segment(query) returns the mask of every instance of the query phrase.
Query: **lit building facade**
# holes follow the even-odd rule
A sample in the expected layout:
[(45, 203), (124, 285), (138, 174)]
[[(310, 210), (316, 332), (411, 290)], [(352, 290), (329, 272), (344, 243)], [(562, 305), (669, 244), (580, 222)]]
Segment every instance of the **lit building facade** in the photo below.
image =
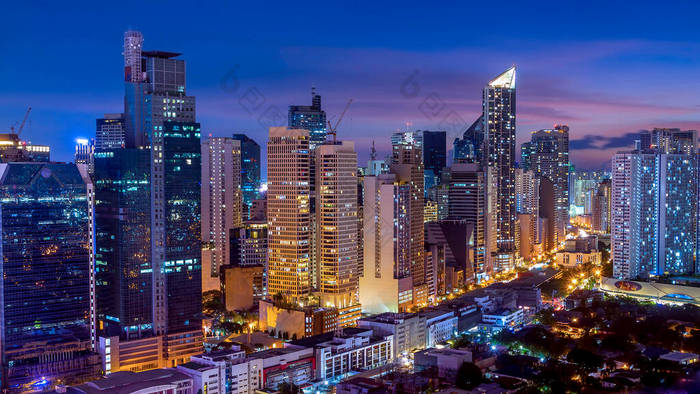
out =
[(697, 155), (684, 153), (683, 146), (652, 147), (652, 148), (617, 154), (613, 157), (612, 194), (611, 204), (613, 273), (616, 278), (625, 279), (663, 275), (677, 275), (692, 274), (695, 270), (694, 262), (697, 239), (696, 231), (697, 205)]
[(516, 249), (516, 229), (518, 225), (516, 210), (515, 191), (515, 165), (516, 99), (516, 70), (515, 65), (489, 82), (483, 91), (483, 103), (485, 146), (486, 150), (485, 163), (493, 173), (496, 200), (495, 205), (496, 249), (493, 253), (495, 271), (505, 271), (514, 269)]
[(95, 146), (95, 150), (99, 151), (102, 150), (115, 149), (124, 147), (125, 143), (125, 127), (123, 114), (119, 113), (120, 114), (105, 114), (103, 118), (98, 118), (96, 121)]
[(231, 229), (242, 226), (241, 161), (241, 146), (239, 141), (232, 138), (220, 137), (213, 137), (202, 143), (201, 149), (202, 161), (201, 209), (202, 227), (202, 241), (204, 246), (202, 250), (202, 291), (219, 290), (221, 286), (220, 276), (222, 267), (230, 262), (230, 256), (229, 247), (230, 243), (229, 236)]
[(241, 186), (244, 212), (243, 213), (243, 220), (251, 218), (250, 211), (253, 201), (259, 198), (259, 194), (261, 186), (261, 178), (260, 145), (245, 134), (233, 134), (233, 139), (240, 141), (241, 157)]
[(311, 292), (311, 262), (310, 169), (309, 131), (282, 127), (271, 127), (267, 148), (267, 174), (268, 188), (267, 192), (268, 248), (268, 291), (270, 295), (282, 294), (291, 302), (300, 302)]
[(390, 166), (390, 172), (396, 175), (396, 179), (401, 183), (409, 185), (411, 196), (409, 202), (409, 216), (410, 224), (409, 228), (410, 242), (408, 246), (410, 262), (410, 273), (413, 283), (413, 303), (418, 304), (427, 304), (428, 291), (425, 272), (423, 215), (424, 211), (424, 174), (422, 152), (422, 142), (416, 138), (417, 133), (406, 132), (408, 133), (393, 133), (392, 138), (392, 158)]
[(323, 144), (326, 138), (327, 127), (326, 118), (326, 113), (322, 110), (321, 101), (321, 96), (317, 94), (312, 87), (311, 97), (313, 103), (309, 106), (290, 106), (288, 113), (288, 126), (292, 129), (303, 129), (309, 131), (310, 147), (312, 149), (319, 145)]
[(354, 325), (361, 314), (358, 302), (358, 258), (357, 175), (357, 155), (352, 142), (344, 142), (328, 143), (318, 146), (315, 151), (316, 159), (316, 237), (317, 247), (315, 272), (319, 275), (317, 281), (321, 298), (321, 305), (338, 308), (341, 327)]
[(413, 305), (413, 281), (411, 275), (410, 236), (410, 204), (411, 192), (410, 185), (397, 181), (394, 174), (384, 174), (377, 176), (364, 176), (363, 228), (363, 248), (364, 254), (362, 275), (359, 281), (359, 295), (363, 313), (376, 313), (405, 311)]
[[(140, 32), (129, 31), (124, 34), (125, 100), (124, 116), (125, 136), (124, 148), (100, 151), (102, 174), (99, 178), (96, 153), (96, 212), (101, 201), (103, 212), (96, 214), (95, 227), (104, 234), (97, 234), (94, 247), (95, 263), (91, 268), (94, 277), (109, 273), (113, 275), (94, 284), (103, 288), (95, 293), (93, 318), (94, 346), (103, 356), (103, 370), (108, 373), (124, 370), (139, 370), (174, 366), (186, 362), (190, 355), (200, 353), (202, 349), (201, 304), (201, 145), (199, 124), (195, 123), (195, 97), (185, 95), (185, 60), (177, 59), (178, 53), (142, 50), (143, 37)], [(120, 243), (120, 254), (111, 253), (115, 243)], [(110, 313), (116, 313), (121, 316), (130, 315), (134, 320), (123, 319)], [(134, 357), (136, 348), (141, 349), (143, 356)]]
[[(55, 379), (84, 379), (95, 378), (99, 370), (99, 359), (91, 359), (89, 330), (90, 290), (90, 256), (89, 251), (91, 218), (90, 195), (92, 186), (89, 176), (72, 163), (0, 163), (0, 208), (2, 236), (2, 285), (0, 289), (3, 301), (0, 310), (0, 342), (2, 354), (2, 388), (33, 383), (37, 380), (36, 371), (44, 371), (44, 378), (55, 384)], [(60, 352), (63, 363), (43, 356)]]
[(487, 188), (488, 173), (476, 163), (454, 163), (451, 168), (451, 174), (449, 190), (448, 217), (462, 219), (473, 226), (473, 272), (478, 283), (493, 276), (494, 268), (488, 241), (493, 235), (493, 217), (489, 213), (487, 206), (488, 201)]
[[(554, 188), (554, 237), (557, 243), (562, 242), (566, 237), (569, 218), (569, 127), (565, 125), (557, 125), (552, 129), (544, 129), (532, 133), (531, 140), (529, 147), (530, 152), (528, 168), (533, 171), (536, 176), (548, 178), (552, 183)], [(529, 149), (523, 146), (523, 152)]]

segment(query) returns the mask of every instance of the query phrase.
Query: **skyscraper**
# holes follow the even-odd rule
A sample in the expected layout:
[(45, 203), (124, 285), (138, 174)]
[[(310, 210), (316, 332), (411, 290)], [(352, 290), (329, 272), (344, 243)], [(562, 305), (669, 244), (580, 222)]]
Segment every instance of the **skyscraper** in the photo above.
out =
[(487, 182), (488, 174), (476, 163), (454, 163), (451, 168), (451, 174), (449, 190), (448, 217), (456, 219), (463, 219), (473, 227), (473, 246), (474, 252), (472, 273), (474, 273), (478, 282), (488, 279), (492, 276), (494, 268), (491, 264), (491, 259), (488, 254), (489, 250), (486, 238), (495, 234), (487, 234), (489, 228), (487, 202)]
[[(47, 380), (72, 378), (76, 379), (95, 378), (99, 370), (99, 358), (91, 359), (89, 330), (90, 290), (90, 257), (89, 252), (91, 211), (88, 197), (91, 182), (86, 172), (81, 173), (75, 164), (53, 163), (0, 163), (0, 182), (2, 246), (0, 250), (2, 269), (0, 320), (0, 332), (2, 360), (2, 383), (4, 390), (13, 385), (29, 384), (37, 378), (35, 371), (40, 371)], [(59, 353), (63, 363), (54, 363), (52, 358), (45, 356)]]
[(118, 114), (105, 114), (103, 118), (98, 118), (96, 121), (95, 146), (95, 150), (99, 151), (103, 150), (120, 148), (125, 145), (125, 132), (124, 115), (120, 113)]
[[(142, 50), (143, 37), (140, 32), (129, 31), (124, 36), (125, 96), (124, 120), (125, 130), (124, 148), (104, 150), (100, 156), (109, 161), (100, 165), (104, 168), (96, 184), (96, 193), (105, 201), (117, 199), (119, 204), (132, 204), (125, 206), (105, 204), (120, 213), (118, 222), (111, 222), (110, 212), (96, 216), (95, 228), (103, 228), (106, 235), (97, 239), (93, 248), (96, 255), (108, 250), (116, 238), (125, 244), (123, 253), (134, 253), (127, 262), (123, 262), (124, 255), (105, 254), (92, 268), (95, 275), (110, 272), (123, 278), (112, 277), (100, 283), (104, 290), (95, 294), (93, 328), (97, 335), (95, 346), (103, 356), (103, 368), (107, 373), (123, 370), (134, 370), (173, 366), (187, 361), (190, 355), (201, 352), (202, 335), (200, 318), (201, 310), (201, 158), (200, 127), (195, 121), (195, 97), (185, 95), (185, 60), (177, 59), (178, 53)], [(101, 308), (113, 303), (120, 305), (135, 305), (150, 310), (150, 314), (135, 317), (140, 323), (127, 326), (107, 313), (100, 314)], [(118, 286), (146, 275), (151, 277), (130, 286), (144, 290), (137, 294), (121, 291)], [(122, 264), (132, 264), (130, 270), (122, 270)], [(134, 312), (128, 307), (119, 314)], [(107, 179), (115, 173), (119, 178)], [(130, 202), (136, 195), (139, 202)]]
[(484, 159), (484, 117), (483, 114), (463, 133), (462, 139), (456, 138), (453, 144), (453, 162), (472, 163), (482, 163)]
[(565, 125), (555, 125), (554, 129), (544, 129), (532, 133), (531, 142), (527, 148), (523, 143), (522, 152), (529, 151), (529, 161), (528, 166), (537, 176), (547, 178), (552, 182), (554, 189), (554, 237), (557, 243), (563, 242), (566, 236), (569, 223), (569, 149), (569, 127)]
[(358, 223), (357, 210), (357, 156), (352, 142), (327, 143), (319, 146), (315, 150), (317, 167), (316, 176), (316, 235), (317, 249), (316, 260), (319, 288), (322, 306), (332, 306), (338, 308), (338, 322), (341, 327), (354, 325), (360, 316), (358, 298), (357, 227)]
[(423, 216), (424, 212), (424, 175), (422, 153), (422, 145), (413, 138), (414, 133), (393, 133), (392, 138), (392, 160), (390, 166), (390, 172), (396, 175), (397, 180), (410, 185), (411, 198), (409, 202), (410, 234), (410, 255), (411, 273), (414, 290), (413, 301), (417, 304), (423, 304), (427, 302), (428, 292), (425, 279), (425, 265), (423, 240), (424, 234)]
[(309, 131), (310, 137), (310, 147), (313, 149), (324, 142), (326, 138), (327, 125), (326, 120), (326, 113), (322, 110), (321, 101), (321, 96), (316, 93), (313, 87), (311, 93), (312, 103), (310, 106), (296, 105), (289, 106), (288, 117), (288, 126), (292, 129), (304, 129)]
[(426, 190), (436, 185), (440, 182), (443, 169), (446, 167), (446, 131), (422, 131), (416, 132), (421, 134), (424, 166), (425, 175), (424, 186)]
[(222, 266), (229, 264), (230, 258), (229, 248), (230, 242), (229, 237), (231, 229), (242, 226), (241, 163), (241, 146), (239, 141), (232, 138), (220, 137), (214, 137), (202, 143), (201, 151), (202, 159), (201, 211), (202, 225), (202, 241), (205, 246), (202, 251), (202, 291), (219, 290), (221, 286), (220, 278)]
[(513, 66), (489, 82), (483, 91), (483, 102), (485, 150), (485, 164), (493, 171), (496, 200), (495, 205), (496, 235), (496, 251), (494, 251), (495, 271), (506, 271), (514, 268), (516, 248), (516, 235), (517, 219), (515, 199), (515, 154), (516, 108), (516, 68)]
[(592, 230), (604, 233), (610, 233), (611, 219), (611, 211), (610, 207), (611, 199), (611, 189), (612, 185), (610, 179), (606, 179), (599, 183), (596, 193), (593, 200), (592, 219)]
[(532, 259), (535, 249), (535, 245), (540, 242), (540, 230), (539, 210), (540, 200), (539, 196), (540, 178), (535, 175), (533, 171), (526, 171), (520, 168), (516, 170), (516, 209), (518, 213), (520, 228), (520, 256), (526, 259)]
[(684, 132), (678, 131), (678, 136), (662, 131), (671, 143), (652, 144), (639, 150), (616, 154), (613, 158), (612, 195), (612, 245), (613, 273), (616, 278), (631, 278), (670, 274), (674, 275), (694, 273), (694, 262), (697, 239), (697, 155), (693, 147), (697, 138), (695, 131)]
[(250, 209), (253, 201), (259, 198), (259, 191), (261, 186), (260, 159), (260, 145), (245, 134), (233, 134), (233, 139), (240, 141), (241, 149), (241, 181), (242, 197), (244, 205), (243, 208), (243, 219), (250, 219)]
[(267, 147), (268, 213), (268, 293), (274, 296), (281, 293), (289, 302), (301, 302), (311, 291), (311, 262), (310, 172), (309, 131), (282, 127), (271, 127), (269, 133), (269, 138)]
[(94, 140), (90, 139), (85, 139), (81, 138), (76, 140), (76, 144), (74, 158), (74, 163), (81, 164), (86, 166), (89, 174), (92, 174), (94, 170), (94, 155), (95, 149)]
[(364, 268), (359, 283), (360, 304), (364, 313), (402, 312), (408, 310), (413, 304), (413, 281), (411, 275), (411, 256), (410, 252), (411, 222), (410, 212), (411, 188), (410, 184), (398, 181), (395, 174), (382, 174), (375, 176), (365, 175), (363, 189), (364, 200), (363, 207)]

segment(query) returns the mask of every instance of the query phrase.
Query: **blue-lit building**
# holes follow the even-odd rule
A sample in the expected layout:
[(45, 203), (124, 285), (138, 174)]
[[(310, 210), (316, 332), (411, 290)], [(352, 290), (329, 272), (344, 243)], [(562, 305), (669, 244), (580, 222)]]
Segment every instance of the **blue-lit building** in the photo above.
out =
[(288, 126), (293, 129), (304, 129), (309, 131), (310, 135), (310, 148), (312, 149), (319, 145), (323, 144), (326, 138), (327, 127), (326, 118), (326, 113), (322, 110), (321, 101), (321, 96), (317, 94), (312, 87), (311, 97), (312, 95), (312, 104), (309, 106), (299, 106), (295, 105), (289, 106), (288, 115)]
[(94, 345), (102, 356), (102, 368), (107, 373), (128, 370), (135, 371), (174, 366), (187, 362), (190, 356), (202, 352), (201, 307), (201, 232), (200, 228), (201, 182), (201, 153), (199, 124), (195, 122), (195, 97), (186, 95), (185, 63), (176, 52), (142, 51), (143, 38), (140, 32), (129, 31), (124, 34), (125, 92), (123, 123), (124, 129), (124, 147), (104, 150), (95, 157), (96, 203), (94, 257), (95, 294), (92, 325)]
[(200, 125), (196, 123), (188, 123), (166, 122), (163, 127), (164, 185), (163, 192), (164, 206), (165, 246), (164, 270), (166, 279), (167, 299), (167, 334), (201, 330), (201, 266), (201, 191), (201, 154)]
[(617, 153), (613, 158), (612, 191), (611, 203), (612, 215), (611, 241), (612, 245), (613, 273), (616, 278), (625, 279), (665, 275), (694, 274), (697, 237), (697, 156), (687, 145), (694, 146), (698, 135), (694, 132), (680, 144), (646, 147), (630, 152)]
[(484, 118), (482, 114), (463, 134), (462, 138), (456, 138), (453, 144), (453, 162), (472, 163), (481, 163), (484, 158)]
[(152, 277), (150, 223), (151, 219), (150, 188), (150, 150), (132, 148), (96, 152), (94, 180), (95, 186), (95, 262), (94, 275), (96, 302), (94, 314), (98, 335), (111, 337), (116, 336), (125, 340), (153, 336), (152, 303)]
[(425, 191), (439, 184), (442, 178), (442, 172), (446, 165), (446, 131), (419, 131), (422, 135), (422, 143), (424, 167), (425, 174), (424, 179), (424, 187)]
[[(99, 358), (90, 351), (89, 323), (90, 301), (90, 257), (89, 250), (91, 213), (88, 194), (90, 180), (86, 172), (81, 172), (75, 164), (55, 163), (0, 163), (0, 211), (2, 227), (1, 269), (2, 279), (0, 313), (2, 356), (2, 388), (20, 392), (29, 389), (25, 386), (44, 382), (49, 385), (55, 378), (79, 380), (94, 377), (99, 369)], [(61, 361), (41, 356), (61, 351)], [(43, 371), (43, 376), (36, 376), (38, 371)]]
[(241, 142), (241, 178), (242, 198), (245, 205), (244, 217), (249, 219), (249, 213), (253, 200), (259, 199), (259, 192), (261, 185), (260, 152), (260, 145), (244, 134), (233, 134), (233, 138)]

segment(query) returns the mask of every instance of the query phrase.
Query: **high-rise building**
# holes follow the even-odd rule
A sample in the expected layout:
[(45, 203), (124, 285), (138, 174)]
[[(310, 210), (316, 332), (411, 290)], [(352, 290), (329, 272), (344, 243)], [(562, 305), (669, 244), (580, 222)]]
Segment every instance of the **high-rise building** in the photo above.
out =
[(360, 308), (358, 304), (358, 282), (359, 278), (357, 258), (358, 219), (357, 214), (357, 156), (352, 142), (345, 141), (319, 145), (315, 150), (316, 176), (316, 267), (317, 279), (321, 300), (321, 306), (331, 306), (338, 309), (338, 326), (343, 327), (355, 325), (360, 316)]
[(487, 237), (494, 235), (488, 233), (489, 227), (489, 214), (487, 206), (487, 181), (488, 175), (478, 163), (453, 163), (451, 170), (451, 176), (449, 192), (448, 218), (463, 219), (472, 226), (474, 256), (472, 260), (473, 266), (472, 271), (479, 283), (493, 276), (493, 269)]
[(268, 188), (267, 192), (268, 248), (268, 292), (273, 296), (281, 294), (291, 302), (301, 302), (311, 291), (311, 257), (310, 174), (309, 131), (282, 127), (271, 127), (267, 148), (267, 174)]
[(260, 147), (258, 143), (244, 134), (233, 134), (233, 139), (240, 141), (241, 149), (241, 181), (242, 197), (244, 205), (243, 220), (251, 218), (250, 214), (250, 210), (253, 201), (259, 198), (259, 193), (261, 185), (260, 154)]
[[(632, 278), (653, 276), (690, 274), (695, 271), (694, 261), (697, 242), (697, 153), (687, 145), (694, 146), (696, 139), (696, 131), (679, 132), (679, 136), (667, 135), (669, 143), (653, 144), (640, 150), (616, 154), (613, 158), (613, 167), (611, 199), (612, 221), (611, 237), (612, 243), (613, 273), (616, 278)], [(691, 135), (686, 141), (685, 134)]]
[(95, 149), (94, 140), (81, 138), (76, 140), (76, 144), (74, 158), (74, 163), (81, 164), (86, 166), (90, 175), (92, 175), (94, 171), (94, 155)]
[[(94, 276), (110, 271), (114, 276), (99, 283), (105, 289), (95, 293), (93, 329), (97, 336), (94, 345), (103, 356), (103, 369), (106, 373), (171, 366), (186, 362), (191, 355), (202, 351), (201, 313), (201, 149), (199, 124), (195, 123), (195, 97), (185, 95), (185, 60), (177, 59), (178, 53), (142, 50), (143, 37), (140, 32), (129, 31), (124, 34), (125, 94), (124, 122), (125, 130), (124, 148), (103, 150), (100, 156), (106, 160), (99, 176), (96, 164), (96, 199), (106, 201), (117, 199), (118, 204), (110, 206), (119, 214), (115, 223), (109, 212), (95, 217), (95, 227), (104, 229), (107, 235), (95, 239), (94, 255), (110, 251), (115, 239), (119, 239), (125, 249), (121, 253), (132, 254), (131, 270), (122, 270), (124, 255), (106, 254), (92, 268)], [(126, 325), (125, 321), (99, 311), (110, 305), (136, 305), (151, 311), (147, 316), (136, 312), (138, 324)], [(119, 285), (141, 279), (146, 275), (151, 277), (129, 286), (145, 289), (138, 294), (120, 291)], [(142, 227), (137, 229), (122, 221), (122, 215)], [(138, 203), (128, 200), (138, 194)], [(135, 178), (137, 183), (121, 183)], [(142, 236), (134, 240), (131, 233)], [(133, 313), (127, 308), (120, 313)], [(125, 192), (135, 192), (127, 197)]]
[(425, 224), (426, 268), (431, 297), (435, 300), (442, 296), (453, 293), (454, 289), (460, 289), (469, 284), (474, 282), (475, 275), (473, 269), (473, 225), (462, 219), (448, 219)]
[(456, 138), (453, 144), (453, 162), (472, 163), (482, 163), (484, 159), (484, 117), (483, 114), (463, 133), (462, 139)]
[(202, 250), (202, 291), (219, 290), (221, 286), (220, 276), (222, 267), (230, 262), (229, 245), (229, 234), (231, 229), (242, 226), (241, 163), (241, 142), (232, 138), (222, 137), (213, 137), (202, 143), (201, 149), (202, 161), (201, 209), (202, 241), (204, 246)]
[(592, 230), (604, 233), (610, 233), (611, 223), (611, 189), (612, 185), (610, 179), (606, 179), (599, 184), (595, 195), (593, 199), (592, 216)]
[(393, 133), (392, 138), (392, 159), (390, 167), (391, 173), (395, 174), (398, 181), (410, 185), (411, 198), (409, 202), (410, 234), (410, 241), (409, 248), (412, 280), (414, 289), (413, 302), (418, 305), (427, 303), (428, 291), (425, 279), (425, 265), (423, 239), (424, 235), (423, 221), (424, 207), (424, 175), (422, 153), (422, 144), (414, 138), (415, 133)]
[[(2, 269), (0, 292), (3, 300), (0, 307), (0, 340), (2, 360), (2, 386), (6, 391), (10, 386), (21, 387), (35, 383), (37, 378), (42, 376), (53, 384), (59, 379), (83, 380), (97, 377), (100, 368), (99, 356), (90, 352), (89, 320), (90, 300), (90, 257), (89, 253), (91, 208), (89, 198), (92, 186), (88, 174), (71, 163), (0, 163), (0, 182), (2, 246), (0, 250)], [(53, 358), (47, 355), (60, 355), (60, 362)]]
[(424, 187), (426, 191), (431, 187), (436, 185), (440, 182), (443, 169), (446, 167), (446, 131), (418, 131), (421, 135), (422, 142), (424, 169), (425, 173), (424, 182)]
[(289, 106), (288, 117), (288, 125), (290, 129), (303, 129), (309, 131), (310, 144), (310, 148), (313, 149), (317, 146), (323, 144), (326, 138), (327, 127), (326, 118), (326, 113), (322, 110), (321, 101), (321, 96), (317, 94), (313, 87), (311, 93), (312, 103), (310, 106), (300, 105)]
[(536, 249), (535, 245), (540, 243), (540, 229), (539, 210), (540, 200), (539, 196), (540, 178), (535, 175), (533, 171), (527, 171), (520, 168), (516, 170), (516, 209), (518, 213), (520, 225), (520, 256), (528, 260), (532, 258)]
[(103, 118), (98, 118), (96, 121), (95, 146), (96, 151), (121, 148), (125, 146), (125, 133), (124, 114), (118, 113), (120, 114), (105, 114)]
[(363, 312), (371, 314), (387, 312), (407, 311), (413, 304), (413, 281), (411, 276), (410, 233), (411, 220), (410, 213), (411, 187), (408, 183), (398, 181), (395, 174), (381, 174), (377, 176), (366, 175), (364, 179), (363, 194), (364, 198), (363, 209), (363, 237), (364, 265), (359, 282), (359, 294)]
[(522, 151), (530, 150), (528, 168), (532, 170), (536, 176), (548, 178), (552, 183), (554, 188), (554, 236), (557, 243), (563, 242), (566, 236), (569, 223), (569, 147), (569, 127), (565, 125), (555, 125), (554, 129), (544, 129), (532, 133), (531, 140), (528, 147), (523, 146)]
[(499, 271), (505, 271), (513, 269), (515, 264), (517, 220), (515, 194), (515, 161), (516, 103), (516, 68), (513, 66), (489, 82), (483, 91), (483, 100), (485, 155), (484, 162), (493, 172), (495, 200), (496, 248), (494, 252), (494, 270)]

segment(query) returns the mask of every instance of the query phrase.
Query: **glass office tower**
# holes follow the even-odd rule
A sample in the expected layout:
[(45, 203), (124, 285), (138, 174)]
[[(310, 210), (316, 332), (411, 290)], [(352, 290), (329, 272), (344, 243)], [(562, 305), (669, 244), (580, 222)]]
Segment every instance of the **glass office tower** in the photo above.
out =
[[(2, 388), (16, 388), (37, 379), (36, 371), (43, 371), (47, 382), (53, 378), (76, 379), (91, 373), (96, 376), (99, 360), (90, 360), (88, 322), (90, 299), (89, 241), (90, 211), (88, 200), (89, 179), (86, 172), (81, 173), (77, 166), (71, 163), (0, 163), (0, 206), (2, 229), (1, 265), (2, 277), (0, 313), (2, 356)], [(53, 363), (54, 360), (41, 356), (60, 351), (62, 363)]]

